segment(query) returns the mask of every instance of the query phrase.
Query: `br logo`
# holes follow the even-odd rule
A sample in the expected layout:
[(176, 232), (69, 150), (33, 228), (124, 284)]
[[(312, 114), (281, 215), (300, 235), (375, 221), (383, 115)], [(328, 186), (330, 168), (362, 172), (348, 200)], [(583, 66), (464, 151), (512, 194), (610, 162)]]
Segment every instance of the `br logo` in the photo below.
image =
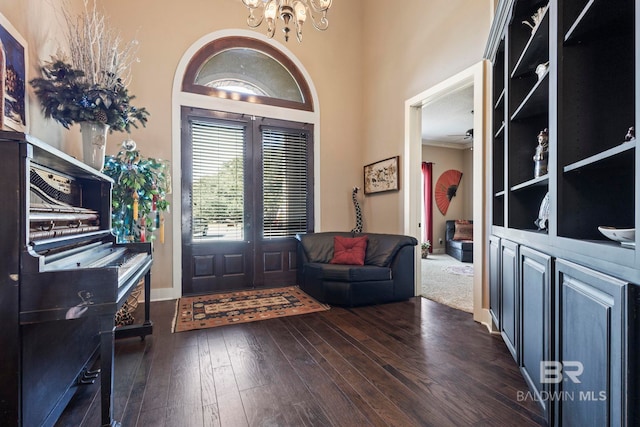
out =
[(541, 383), (548, 383), (557, 384), (562, 382), (566, 377), (574, 383), (581, 383), (579, 376), (583, 373), (584, 369), (583, 364), (578, 361), (565, 361), (561, 362), (555, 361), (540, 361), (540, 379)]

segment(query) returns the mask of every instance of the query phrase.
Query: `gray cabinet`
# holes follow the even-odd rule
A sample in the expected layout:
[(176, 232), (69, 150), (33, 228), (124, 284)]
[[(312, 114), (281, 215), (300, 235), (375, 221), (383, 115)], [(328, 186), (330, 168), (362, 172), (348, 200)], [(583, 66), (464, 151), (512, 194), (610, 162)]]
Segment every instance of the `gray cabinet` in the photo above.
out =
[(501, 249), (500, 244), (500, 238), (494, 236), (490, 236), (489, 241), (489, 278), (490, 296), (489, 305), (491, 317), (497, 331), (501, 331), (501, 306), (500, 302), (501, 298), (500, 290), (501, 286), (501, 270), (500, 253)]
[(543, 382), (541, 364), (544, 362), (554, 360), (551, 353), (552, 331), (552, 260), (550, 256), (521, 245), (520, 250), (520, 287), (521, 291), (520, 310), (520, 324), (521, 328), (520, 347), (520, 369), (531, 391), (542, 407), (545, 414), (549, 420), (551, 409), (547, 398), (552, 388), (549, 382)]
[(500, 311), (502, 316), (501, 323), (501, 332), (504, 340), (509, 350), (516, 361), (519, 361), (518, 340), (519, 321), (518, 318), (519, 300), (518, 277), (518, 244), (504, 239), (501, 242), (501, 268), (500, 283), (501, 307)]
[(626, 397), (628, 357), (625, 342), (627, 334), (627, 293), (630, 284), (570, 262), (558, 260), (556, 266), (556, 348), (554, 360), (562, 363), (562, 377), (556, 378), (556, 390), (563, 399), (554, 399), (557, 406), (555, 424), (565, 426), (615, 426), (626, 425)]

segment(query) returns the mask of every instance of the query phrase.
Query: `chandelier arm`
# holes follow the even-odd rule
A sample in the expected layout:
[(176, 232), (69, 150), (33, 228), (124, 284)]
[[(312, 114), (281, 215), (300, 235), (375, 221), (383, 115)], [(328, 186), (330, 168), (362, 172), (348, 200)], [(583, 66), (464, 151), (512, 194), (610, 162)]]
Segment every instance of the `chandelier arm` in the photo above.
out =
[[(299, 0), (306, 4), (310, 5), (310, 9), (311, 9), (315, 12), (327, 12), (331, 6), (333, 0)], [(322, 3), (326, 3), (323, 7)]]
[[(264, 9), (262, 8), (250, 8), (250, 13), (248, 17), (247, 18), (247, 25), (251, 28), (255, 28), (259, 26), (260, 26), (264, 19)], [(260, 9), (260, 14), (261, 15), (257, 16), (254, 15), (254, 11), (258, 9)]]
[(311, 20), (314, 27), (318, 30), (323, 31), (327, 29), (329, 25), (329, 21), (326, 17), (326, 12), (327, 11), (323, 12), (321, 17), (317, 18), (316, 18), (315, 14), (311, 13)]

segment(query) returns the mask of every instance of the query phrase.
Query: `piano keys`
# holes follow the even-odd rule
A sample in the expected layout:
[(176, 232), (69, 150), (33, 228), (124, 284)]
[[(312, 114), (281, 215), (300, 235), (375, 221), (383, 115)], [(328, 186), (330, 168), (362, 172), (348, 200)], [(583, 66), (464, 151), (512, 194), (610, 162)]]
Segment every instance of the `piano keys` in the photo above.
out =
[[(0, 131), (0, 199), (3, 209), (0, 227), (0, 315), (5, 333), (1, 334), (0, 371), (0, 426), (52, 426), (74, 393), (88, 377), (96, 377), (86, 373), (98, 353), (100, 357), (101, 407), (103, 425), (116, 425), (112, 406), (114, 337), (143, 337), (153, 332), (149, 316), (150, 273), (152, 262), (151, 243), (118, 244), (111, 230), (111, 190), (113, 182), (110, 178), (38, 140), (22, 133)], [(145, 282), (145, 318), (143, 323), (115, 329), (114, 315), (141, 280)]]

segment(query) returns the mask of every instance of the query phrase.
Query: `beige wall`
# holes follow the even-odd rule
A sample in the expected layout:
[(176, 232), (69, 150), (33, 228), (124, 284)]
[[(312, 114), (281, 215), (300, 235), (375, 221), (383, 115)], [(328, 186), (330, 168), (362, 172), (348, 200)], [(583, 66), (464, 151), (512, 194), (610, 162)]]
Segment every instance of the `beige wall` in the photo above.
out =
[[(318, 94), (322, 124), (320, 131), (320, 181), (321, 222), (323, 229), (342, 230), (353, 227), (353, 208), (351, 202), (351, 188), (361, 180), (362, 148), (362, 32), (359, 17), (359, 2), (341, 1), (335, 3), (330, 12), (330, 29), (322, 33), (315, 30), (309, 22), (305, 29), (303, 44), (293, 40), (286, 44), (310, 75)], [(113, 26), (120, 29), (125, 41), (135, 38), (140, 41), (139, 63), (134, 66), (130, 92), (136, 95), (135, 105), (146, 107), (152, 114), (145, 129), (133, 130), (131, 135), (144, 155), (171, 159), (171, 94), (176, 67), (185, 51), (200, 38), (217, 30), (234, 28), (245, 29), (248, 12), (239, 0), (184, 0), (180, 2), (162, 2), (161, 7), (156, 0), (111, 0), (100, 3)], [(62, 43), (55, 11), (64, 0), (0, 0), (0, 10), (23, 34), (32, 48), (30, 61), (32, 77), (37, 69), (36, 63), (49, 57)], [(79, 136), (77, 130), (66, 131), (59, 125), (40, 116), (38, 102), (31, 97), (32, 116), (31, 133), (72, 155), (79, 156)], [(172, 262), (179, 265), (180, 260), (173, 260), (171, 218), (167, 217), (166, 244), (154, 247), (153, 288), (171, 288)], [(126, 135), (115, 133), (109, 136), (107, 154), (115, 154)], [(173, 164), (173, 183), (180, 185), (180, 171)], [(74, 0), (73, 5), (79, 9), (82, 0)], [(279, 30), (275, 38), (285, 44)]]
[[(403, 153), (404, 145), (404, 102), (414, 96), (481, 60), (489, 31), (494, 5), (492, 0), (433, 0), (428, 2), (417, 0), (407, 0), (389, 7), (387, 2), (376, 0), (363, 3), (369, 5), (364, 12), (365, 23), (364, 74), (365, 87), (363, 103), (364, 113), (364, 164)], [(366, 198), (363, 211), (367, 225), (366, 229), (373, 232), (403, 232), (403, 189), (397, 193), (386, 193)], [(406, 167), (407, 159), (401, 158), (401, 167)]]
[[(342, 0), (334, 2), (329, 15), (330, 25), (327, 32), (318, 32), (307, 22), (302, 45), (293, 40), (286, 45), (307, 70), (317, 91), (321, 119), (320, 140), (319, 198), (322, 230), (350, 230), (355, 223), (350, 191), (354, 185), (362, 186), (362, 165), (403, 153), (403, 104), (406, 99), (480, 60), (489, 30), (492, 0), (436, 0), (428, 2), (408, 0), (389, 9), (388, 3), (381, 0)], [(147, 129), (133, 130), (132, 135), (143, 155), (171, 159), (172, 136), (171, 121), (172, 85), (177, 64), (186, 50), (200, 38), (217, 30), (234, 28), (245, 29), (247, 12), (239, 0), (184, 0), (177, 2), (150, 0), (111, 0), (98, 3), (126, 39), (136, 38), (140, 43), (140, 63), (135, 65), (130, 91), (137, 96), (135, 105), (147, 107), (151, 114)], [(64, 0), (0, 0), (0, 12), (12, 22), (27, 40), (30, 48), (29, 69), (31, 78), (35, 75), (40, 61), (46, 59), (64, 45), (56, 11)], [(364, 214), (365, 231), (402, 232), (402, 187), (400, 193), (387, 193), (361, 198)], [(76, 128), (68, 131), (53, 121), (44, 120), (31, 93), (30, 100), (31, 134), (75, 156), (79, 156), (79, 133)], [(163, 245), (156, 245), (153, 288), (171, 288), (172, 265), (179, 265), (180, 260), (173, 259), (171, 238)], [(126, 135), (115, 133), (109, 136), (108, 154), (115, 154)], [(179, 169), (173, 164), (174, 186), (180, 182)], [(167, 236), (172, 236), (171, 218), (167, 218)], [(71, 4), (79, 10), (82, 0), (72, 0)], [(402, 167), (408, 159), (400, 158)], [(277, 40), (284, 42), (278, 32)]]
[[(434, 163), (433, 168), (433, 178), (434, 186), (441, 174), (450, 169), (462, 171), (463, 175), (455, 197), (451, 201), (448, 209), (446, 215), (442, 214), (435, 204), (435, 198), (433, 198), (433, 239), (432, 243), (434, 252), (444, 252), (445, 224), (445, 220), (464, 219), (473, 219), (473, 174), (472, 161), (470, 154), (473, 152), (469, 149), (457, 149), (426, 145), (422, 145), (422, 161)], [(439, 239), (443, 240), (442, 244), (439, 243)]]
[[(0, 0), (0, 11), (4, 16), (16, 29), (27, 42), (28, 54), (27, 80), (39, 75), (39, 68), (43, 60), (49, 59), (64, 43), (63, 31), (56, 17), (56, 12), (64, 0)], [(28, 96), (29, 121), (30, 133), (35, 136), (75, 157), (79, 157), (81, 153), (79, 150), (80, 136), (66, 130), (55, 122), (44, 119), (40, 111), (40, 106), (33, 98), (33, 94), (29, 91)], [(81, 0), (71, 0), (69, 4), (77, 6)]]

